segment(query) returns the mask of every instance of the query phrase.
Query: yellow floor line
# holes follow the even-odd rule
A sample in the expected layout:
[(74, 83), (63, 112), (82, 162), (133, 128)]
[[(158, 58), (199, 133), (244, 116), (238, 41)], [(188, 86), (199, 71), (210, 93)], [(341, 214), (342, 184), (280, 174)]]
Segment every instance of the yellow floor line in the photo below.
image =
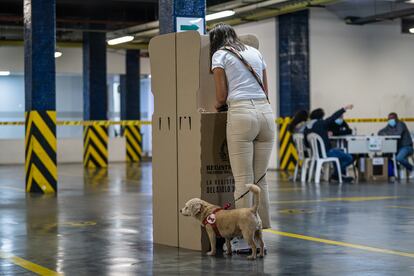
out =
[(285, 232), (275, 230), (271, 229), (264, 230), (264, 232), (270, 233), (281, 236), (293, 238), (310, 241), (327, 244), (332, 245), (345, 247), (363, 250), (377, 253), (381, 253), (400, 256), (414, 258), (414, 253), (410, 253), (399, 251), (392, 250), (373, 247), (368, 246), (349, 243), (319, 238), (308, 236)]
[(53, 276), (64, 275), (63, 273), (59, 273), (31, 262), (14, 255), (0, 251), (0, 258), (4, 259), (10, 262), (27, 270), (35, 273), (39, 275), (49, 276)]
[[(72, 174), (60, 173), (59, 172), (59, 176), (72, 177), (78, 177), (83, 178), (85, 175)], [(131, 182), (142, 184), (141, 183), (143, 182), (139, 180), (130, 179), (126, 178), (121, 178), (121, 181), (128, 182), (126, 181)], [(90, 176), (86, 176), (89, 178), (94, 178), (94, 176), (88, 175)], [(110, 177), (106, 177), (102, 179), (108, 180), (109, 178)]]
[(306, 190), (303, 188), (278, 188), (274, 189), (271, 188), (267, 190), (271, 192), (287, 191), (293, 191)]
[(414, 210), (414, 206), (385, 206), (388, 208), (397, 208), (406, 209), (410, 209)]
[(269, 203), (272, 204), (283, 204), (302, 203), (308, 203), (329, 202), (338, 202), (336, 201), (354, 202), (373, 201), (382, 200), (395, 199), (400, 198), (397, 196), (374, 196), (370, 197), (347, 197), (329, 198), (325, 198), (313, 200), (300, 200), (280, 201), (273, 201)]

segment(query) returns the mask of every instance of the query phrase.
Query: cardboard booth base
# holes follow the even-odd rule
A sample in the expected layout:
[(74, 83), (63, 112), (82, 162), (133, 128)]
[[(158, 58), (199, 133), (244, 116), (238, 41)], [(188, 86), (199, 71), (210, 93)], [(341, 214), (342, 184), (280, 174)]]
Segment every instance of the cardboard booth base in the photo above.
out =
[(388, 158), (379, 157), (376, 157), (372, 158), (361, 158), (359, 163), (360, 173), (361, 178), (360, 176), (361, 181), (387, 181), (388, 179)]
[[(226, 121), (227, 113), (215, 113), (215, 88), (213, 76), (210, 71), (210, 59), (209, 40), (208, 36), (200, 36), (198, 32), (188, 32), (174, 33), (158, 36), (152, 39), (149, 46), (152, 80), (152, 91), (154, 95), (153, 136), (153, 239), (155, 243), (196, 250), (209, 251), (209, 243), (200, 222), (190, 217), (179, 216), (179, 211), (189, 199), (197, 197), (214, 204), (222, 206), (228, 202), (233, 202), (234, 183), (227, 151), (226, 134)], [(258, 41), (254, 36), (250, 35), (244, 37), (246, 43), (253, 46), (258, 47)]]
[[(223, 207), (227, 203), (234, 205), (234, 193), (235, 187), (229, 159), (226, 137), (226, 131), (227, 113), (205, 113), (201, 115), (202, 136), (201, 145), (202, 150), (201, 155), (201, 198), (206, 201)], [(208, 237), (203, 227), (202, 250), (204, 252), (210, 250)]]

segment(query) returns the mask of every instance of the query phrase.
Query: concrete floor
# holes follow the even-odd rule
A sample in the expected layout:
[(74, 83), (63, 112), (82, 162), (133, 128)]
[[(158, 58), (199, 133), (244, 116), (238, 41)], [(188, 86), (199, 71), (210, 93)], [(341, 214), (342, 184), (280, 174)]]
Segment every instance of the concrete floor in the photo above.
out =
[(271, 209), (274, 231), (264, 233), (268, 254), (265, 258), (253, 262), (245, 260), (245, 256), (222, 257), (208, 257), (196, 252), (152, 245), (151, 214), (151, 164), (145, 163), (141, 167), (122, 164), (111, 164), (108, 172), (102, 171), (95, 173), (84, 171), (81, 165), (59, 165), (59, 193), (57, 197), (27, 195), (24, 191), (24, 168), (20, 166), (0, 166), (0, 275), (30, 275), (37, 274), (52, 275), (56, 272), (68, 275), (207, 275), (211, 273), (229, 274), (310, 275), (414, 275), (414, 183), (376, 184), (358, 184), (339, 186), (335, 184), (308, 185), (292, 184), (272, 172), (267, 176), (270, 184)]

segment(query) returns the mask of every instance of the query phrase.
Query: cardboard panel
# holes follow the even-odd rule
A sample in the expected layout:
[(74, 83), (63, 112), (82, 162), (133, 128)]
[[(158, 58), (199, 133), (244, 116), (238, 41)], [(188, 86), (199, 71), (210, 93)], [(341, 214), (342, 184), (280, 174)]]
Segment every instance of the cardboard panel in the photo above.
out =
[(163, 114), (170, 116), (176, 116), (177, 109), (176, 106), (176, 54), (175, 41), (176, 37), (175, 33), (174, 33), (154, 37), (156, 38), (151, 39), (149, 46), (149, 50), (151, 70), (151, 80), (152, 92), (154, 95), (154, 114)]
[[(183, 206), (187, 200), (196, 197), (204, 199), (211, 203), (220, 205), (233, 200), (234, 183), (228, 158), (226, 139), (226, 114), (200, 112), (200, 104), (209, 109), (214, 109), (215, 98), (214, 81), (209, 69), (209, 41), (207, 36), (200, 36), (195, 32), (177, 33), (177, 86), (178, 142), (178, 180), (179, 206)], [(179, 247), (205, 251), (209, 250), (209, 243), (198, 221), (183, 216), (179, 220)]]
[[(197, 101), (200, 84), (199, 64), (200, 56), (200, 35), (196, 32), (185, 32), (177, 34), (177, 79), (178, 135), (178, 206), (184, 206), (185, 202), (194, 197), (201, 198), (200, 160), (201, 162), (200, 143), (201, 136), (200, 127), (200, 115), (197, 110), (198, 106)], [(191, 218), (185, 217), (179, 217), (179, 247), (196, 250), (201, 250), (201, 230), (200, 223)]]
[(211, 66), (210, 55), (210, 47), (209, 38), (206, 34), (205, 36), (201, 36), (200, 61), (200, 91), (198, 95), (198, 106), (207, 112), (215, 112), (215, 105), (216, 101), (214, 77), (210, 70)]
[(197, 100), (200, 87), (200, 48), (201, 38), (197, 31), (185, 32), (177, 33), (177, 47), (176, 51), (177, 57), (177, 110), (179, 114), (185, 114), (185, 115), (198, 113), (198, 105)]
[[(234, 179), (232, 174), (228, 151), (226, 137), (226, 133), (227, 113), (203, 113), (201, 117), (201, 198), (206, 201), (219, 206), (223, 206), (227, 203), (231, 203), (234, 208)], [(209, 250), (208, 238), (204, 232), (202, 238), (202, 249), (204, 252)]]
[(153, 239), (155, 243), (173, 246), (178, 246), (178, 212), (179, 208), (177, 202), (178, 192), (177, 175), (178, 171), (177, 166), (177, 127), (176, 122), (177, 118), (176, 97), (176, 61), (175, 34), (167, 34), (152, 39), (149, 46), (152, 80), (152, 91), (154, 95), (154, 107), (155, 109), (152, 122), (153, 150)]

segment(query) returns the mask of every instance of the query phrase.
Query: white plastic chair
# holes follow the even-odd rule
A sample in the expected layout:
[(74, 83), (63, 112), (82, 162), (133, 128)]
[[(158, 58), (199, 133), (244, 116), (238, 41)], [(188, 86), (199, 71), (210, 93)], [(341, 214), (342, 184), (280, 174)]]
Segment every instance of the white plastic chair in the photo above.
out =
[(332, 163), (336, 164), (337, 171), (338, 173), (339, 183), (342, 183), (342, 178), (340, 164), (339, 159), (335, 157), (327, 157), (326, 151), (324, 143), (322, 139), (319, 135), (314, 133), (311, 133), (306, 136), (311, 147), (312, 153), (311, 167), (310, 168), (308, 181), (310, 182), (312, 180), (315, 164), (316, 166), (315, 183), (319, 185), (323, 164), (328, 163)]
[(296, 182), (298, 174), (300, 169), (301, 178), (301, 182), (306, 182), (306, 179), (307, 173), (311, 159), (310, 158), (305, 156), (304, 135), (302, 134), (296, 133), (298, 134), (293, 134), (293, 139), (298, 155), (298, 160), (296, 164), (295, 170), (294, 172), (293, 181)]

